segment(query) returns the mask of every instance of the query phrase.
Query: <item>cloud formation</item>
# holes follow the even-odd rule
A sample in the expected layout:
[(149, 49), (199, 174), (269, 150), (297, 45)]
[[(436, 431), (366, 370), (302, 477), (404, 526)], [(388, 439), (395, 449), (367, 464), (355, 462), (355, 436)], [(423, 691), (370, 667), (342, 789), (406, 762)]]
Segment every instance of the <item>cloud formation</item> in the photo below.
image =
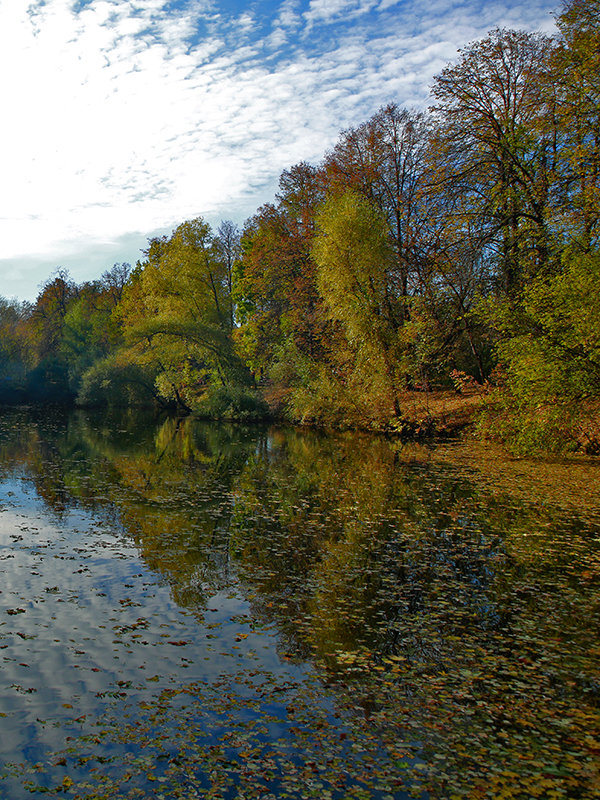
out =
[[(434, 0), (426, 5), (415, 0), (263, 0), (250, 4), (220, 0), (32, 0), (31, 4), (3, 3), (0, 30), (0, 66), (4, 78), (0, 90), (4, 119), (0, 157), (3, 191), (0, 197), (0, 295), (33, 297), (50, 263), (70, 266), (76, 280), (95, 277), (98, 258), (135, 261), (148, 236), (201, 213), (213, 223), (226, 216), (240, 222), (271, 196), (281, 170), (301, 160), (318, 161), (343, 128), (363, 122), (383, 103), (394, 101), (405, 106), (426, 106), (431, 78), (455, 57), (457, 48), (483, 35), (495, 25), (552, 31), (551, 3), (545, 0), (494, 2), (479, 0)], [(140, 245), (131, 252), (119, 251), (120, 243), (137, 239)]]

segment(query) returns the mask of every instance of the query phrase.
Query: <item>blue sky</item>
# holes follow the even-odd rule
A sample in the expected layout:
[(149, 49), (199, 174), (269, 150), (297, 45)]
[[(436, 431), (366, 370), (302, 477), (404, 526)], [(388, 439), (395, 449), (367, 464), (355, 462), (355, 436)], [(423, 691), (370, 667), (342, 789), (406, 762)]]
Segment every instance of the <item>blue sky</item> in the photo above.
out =
[(0, 100), (3, 113), (0, 155), (0, 295), (34, 300), (40, 284), (59, 266), (67, 268), (77, 282), (95, 278), (117, 261), (135, 262), (150, 236), (170, 231), (182, 221), (202, 214), (215, 228), (223, 218), (242, 224), (260, 205), (272, 199), (280, 171), (303, 160), (317, 164), (343, 129), (364, 122), (383, 104), (393, 101), (401, 106), (426, 108), (432, 77), (457, 56), (457, 50), (497, 26), (553, 33), (556, 3), (543, 0), (488, 2), (481, 0), (279, 0), (30, 0), (0, 0)]

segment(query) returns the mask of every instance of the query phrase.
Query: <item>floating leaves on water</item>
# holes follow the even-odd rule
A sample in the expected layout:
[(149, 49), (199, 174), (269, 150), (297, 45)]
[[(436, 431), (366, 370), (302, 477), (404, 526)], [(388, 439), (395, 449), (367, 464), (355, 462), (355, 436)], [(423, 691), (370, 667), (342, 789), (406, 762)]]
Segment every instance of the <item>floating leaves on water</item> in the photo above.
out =
[(4, 691), (3, 729), (36, 742), (37, 752), (28, 761), (28, 743), (0, 775), (12, 800), (40, 792), (80, 798), (303, 797), (367, 800), (451, 797), (598, 798), (600, 683), (596, 638), (600, 623), (600, 527), (589, 464), (581, 481), (561, 464), (560, 477), (568, 487), (586, 486), (581, 515), (548, 480), (528, 499), (519, 488), (527, 483), (527, 464), (519, 462), (520, 487), (510, 489), (514, 467), (498, 465), (481, 475), (473, 461), (447, 450), (405, 449), (376, 438), (274, 431), (269, 434), (186, 422), (156, 428), (162, 446), (156, 449), (152, 424), (126, 439), (81, 413), (64, 425), (14, 424), (0, 417), (0, 461), (6, 501), (0, 520), (10, 534), (0, 541), (1, 606), (8, 615), (0, 625)]

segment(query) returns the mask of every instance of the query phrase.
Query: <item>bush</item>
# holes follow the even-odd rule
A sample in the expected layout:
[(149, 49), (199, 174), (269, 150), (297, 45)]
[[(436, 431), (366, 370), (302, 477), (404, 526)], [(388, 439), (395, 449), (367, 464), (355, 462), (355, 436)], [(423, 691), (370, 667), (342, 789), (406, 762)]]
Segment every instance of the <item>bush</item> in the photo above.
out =
[(76, 398), (76, 404), (80, 406), (105, 407), (150, 406), (156, 404), (156, 393), (154, 389), (155, 375), (149, 368), (145, 368), (137, 364), (120, 360), (118, 355), (111, 355), (97, 362), (84, 373), (81, 380), (81, 386)]
[(221, 419), (241, 421), (259, 421), (268, 419), (270, 415), (269, 407), (259, 393), (244, 387), (234, 386), (211, 386), (201, 398), (194, 405), (193, 411), (195, 415), (215, 419)]

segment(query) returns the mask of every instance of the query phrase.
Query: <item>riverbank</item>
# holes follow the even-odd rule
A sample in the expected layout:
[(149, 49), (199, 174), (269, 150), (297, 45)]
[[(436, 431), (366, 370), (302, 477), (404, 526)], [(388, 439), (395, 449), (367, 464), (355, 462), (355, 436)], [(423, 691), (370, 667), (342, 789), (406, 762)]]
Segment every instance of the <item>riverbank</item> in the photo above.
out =
[(406, 391), (400, 401), (403, 418), (401, 430), (418, 438), (431, 435), (456, 435), (473, 429), (479, 416), (486, 393), (482, 387), (471, 387), (459, 392), (455, 390), (415, 391)]

